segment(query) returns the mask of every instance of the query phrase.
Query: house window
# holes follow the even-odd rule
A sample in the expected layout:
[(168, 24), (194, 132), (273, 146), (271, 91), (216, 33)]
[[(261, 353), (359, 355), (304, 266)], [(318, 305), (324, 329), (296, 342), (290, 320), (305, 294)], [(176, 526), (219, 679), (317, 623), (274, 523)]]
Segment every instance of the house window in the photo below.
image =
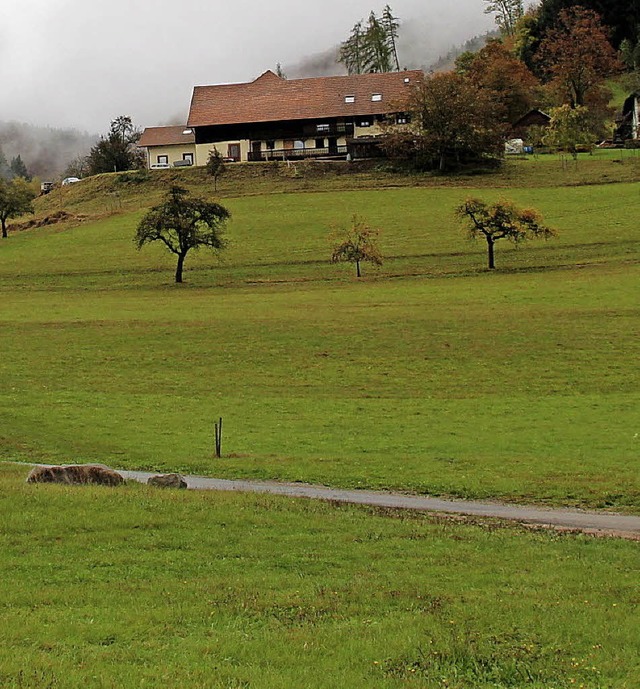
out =
[(168, 164), (168, 155), (158, 155), (157, 158), (157, 163), (160, 164)]
[(267, 149), (272, 150), (276, 149), (275, 148), (275, 141), (273, 140), (267, 140), (266, 143)]
[(330, 125), (328, 124), (317, 124), (316, 129), (317, 133), (329, 132), (330, 130)]
[(382, 101), (382, 94), (378, 93), (374, 94), (372, 94), (371, 99), (372, 102), (377, 102)]
[(355, 103), (355, 96), (353, 95), (347, 95), (349, 96), (345, 96), (344, 101), (346, 103)]
[(294, 149), (299, 150), (304, 149), (305, 147), (305, 142), (302, 140), (295, 140), (294, 143)]
[(362, 128), (364, 127), (368, 127), (372, 126), (372, 120), (370, 119), (360, 119), (362, 120), (358, 121), (357, 125)]
[(194, 160), (193, 153), (184, 153), (182, 157), (183, 161), (184, 161), (189, 164), (187, 165), (192, 165), (194, 164)]
[(410, 119), (409, 115), (405, 113), (400, 113), (396, 115), (396, 124), (405, 124), (409, 123)]
[(325, 148), (325, 139), (323, 138), (317, 138), (315, 141), (315, 147), (320, 149)]

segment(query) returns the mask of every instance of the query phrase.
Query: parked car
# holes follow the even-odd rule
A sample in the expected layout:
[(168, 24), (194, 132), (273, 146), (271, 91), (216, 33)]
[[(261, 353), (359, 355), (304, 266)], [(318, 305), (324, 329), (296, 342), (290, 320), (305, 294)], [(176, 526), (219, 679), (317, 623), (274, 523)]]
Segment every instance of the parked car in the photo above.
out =
[(80, 181), (80, 179), (76, 177), (68, 177), (64, 179), (63, 178), (62, 185), (65, 186), (71, 184), (76, 183)]
[(53, 182), (42, 182), (40, 187), (41, 191), (41, 195), (45, 195), (52, 191), (55, 187), (55, 183)]

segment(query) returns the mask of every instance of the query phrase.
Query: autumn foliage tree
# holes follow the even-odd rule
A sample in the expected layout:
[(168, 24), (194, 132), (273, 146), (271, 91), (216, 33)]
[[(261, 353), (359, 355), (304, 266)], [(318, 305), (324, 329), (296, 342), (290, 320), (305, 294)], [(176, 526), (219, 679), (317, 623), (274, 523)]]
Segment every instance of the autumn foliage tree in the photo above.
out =
[(496, 104), (501, 119), (508, 123), (512, 123), (525, 114), (540, 101), (540, 82), (534, 75), (501, 41), (491, 40), (480, 50), (465, 60), (459, 69), (473, 84), (489, 93)]
[(366, 262), (382, 266), (383, 258), (377, 243), (378, 230), (370, 227), (364, 220), (354, 215), (352, 219), (351, 227), (334, 232), (332, 236), (333, 249), (331, 259), (332, 263), (347, 262), (355, 265), (357, 278), (361, 278), (361, 263)]
[(442, 172), (462, 166), (466, 163), (499, 159), (503, 155), (505, 128), (499, 113), (499, 108), (491, 92), (476, 85), (465, 75), (449, 72), (428, 76), (417, 83), (409, 99), (408, 110), (411, 116), (411, 125), (402, 129), (391, 129), (383, 141), (383, 146), (390, 157), (411, 160), (417, 167), (425, 169), (436, 169)]
[(516, 244), (532, 238), (548, 238), (555, 236), (556, 232), (543, 224), (540, 214), (535, 209), (519, 209), (512, 202), (503, 200), (492, 204), (488, 204), (478, 198), (468, 198), (455, 211), (457, 216), (462, 219), (471, 239), (476, 239), (482, 237), (486, 240), (488, 255), (488, 269), (495, 269), (494, 245), (498, 241), (504, 239)]
[(577, 6), (560, 12), (556, 25), (548, 30), (539, 47), (536, 58), (542, 67), (552, 90), (556, 92), (559, 102), (575, 107), (588, 105), (588, 99), (591, 94), (599, 89), (605, 78), (621, 70), (621, 65), (614, 50), (609, 41), (607, 32), (596, 13)]
[(230, 215), (229, 211), (221, 205), (190, 197), (186, 190), (178, 186), (172, 186), (161, 204), (151, 209), (142, 219), (137, 228), (135, 240), (138, 249), (151, 242), (159, 241), (171, 252), (177, 256), (175, 283), (182, 283), (184, 261), (189, 251), (205, 247), (219, 253), (225, 246), (222, 230)]

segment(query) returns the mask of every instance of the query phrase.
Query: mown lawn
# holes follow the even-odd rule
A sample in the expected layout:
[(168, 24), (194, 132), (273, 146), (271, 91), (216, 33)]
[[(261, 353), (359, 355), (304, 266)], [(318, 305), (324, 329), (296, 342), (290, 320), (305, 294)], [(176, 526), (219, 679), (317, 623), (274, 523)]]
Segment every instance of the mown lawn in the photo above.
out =
[[(19, 233), (0, 247), (0, 373), (4, 393), (0, 401), (0, 449), (4, 458), (61, 461), (103, 461), (117, 466), (397, 489), (431, 493), (640, 511), (639, 422), (638, 258), (637, 211), (640, 200), (637, 183), (554, 189), (517, 189), (509, 194), (516, 202), (538, 206), (561, 235), (556, 239), (515, 249), (498, 245), (496, 274), (484, 270), (485, 247), (468, 242), (453, 220), (452, 209), (469, 193), (495, 199), (504, 192), (481, 189), (406, 189), (271, 195), (229, 199), (234, 218), (228, 230), (230, 246), (221, 265), (204, 253), (187, 259), (186, 285), (172, 285), (173, 259), (156, 246), (138, 254), (131, 241), (138, 213), (70, 229), (53, 228)], [(351, 268), (328, 264), (330, 226), (346, 221), (357, 212), (381, 227), (385, 265), (356, 282)], [(222, 415), (225, 422), (224, 459), (213, 461), (213, 421)]]
[(413, 687), (463, 689), (542, 688), (632, 689), (640, 671), (640, 636), (638, 632), (637, 543), (530, 531), (489, 522), (473, 525), (417, 515), (263, 496), (153, 491), (141, 485), (112, 489), (25, 485), (26, 467), (0, 467), (0, 611), (0, 685), (4, 689), (193, 688), (320, 689)]

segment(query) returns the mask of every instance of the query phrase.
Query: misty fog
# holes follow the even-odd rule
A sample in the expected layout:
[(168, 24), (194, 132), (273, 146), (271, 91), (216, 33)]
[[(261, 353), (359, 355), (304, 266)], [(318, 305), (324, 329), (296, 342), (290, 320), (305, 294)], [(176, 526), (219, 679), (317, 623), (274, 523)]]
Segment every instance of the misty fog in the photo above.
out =
[[(120, 114), (130, 114), (139, 127), (185, 122), (193, 85), (248, 81), (280, 62), (290, 77), (340, 73), (340, 67), (332, 63), (331, 55), (357, 21), (367, 17), (371, 9), (380, 13), (385, 3), (374, 4), (369, 0), (352, 0), (347, 6), (340, 0), (326, 0), (321, 4), (277, 0), (265, 4), (254, 0), (204, 4), (198, 0), (183, 0), (179, 3), (162, 0), (91, 0), (2, 0), (0, 11), (0, 122), (13, 120), (42, 126), (73, 127), (93, 133), (105, 133), (112, 118)], [(483, 0), (463, 0), (445, 4), (429, 0), (398, 0), (390, 5), (401, 21), (400, 57), (406, 67), (426, 67), (454, 45), (494, 27), (492, 18), (483, 13)]]

